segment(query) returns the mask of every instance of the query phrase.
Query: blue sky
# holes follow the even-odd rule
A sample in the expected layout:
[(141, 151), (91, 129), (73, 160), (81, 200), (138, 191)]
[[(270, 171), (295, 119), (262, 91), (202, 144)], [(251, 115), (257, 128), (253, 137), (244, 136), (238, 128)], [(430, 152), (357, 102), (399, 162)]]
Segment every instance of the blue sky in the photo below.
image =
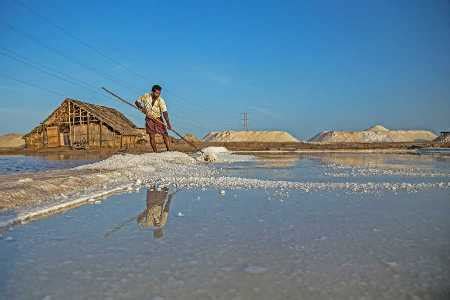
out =
[(144, 125), (140, 114), (104, 95), (98, 87), (105, 86), (131, 100), (148, 90), (153, 83), (161, 83), (175, 129), (203, 136), (209, 130), (242, 129), (241, 112), (248, 111), (250, 129), (268, 129), (287, 130), (301, 138), (308, 138), (323, 130), (360, 130), (379, 123), (389, 128), (431, 129), (436, 132), (450, 129), (450, 2), (445, 0), (423, 1), (192, 1), (24, 1), (0, 0), (0, 133), (26, 132), (41, 121), (67, 96), (118, 108), (139, 125)]

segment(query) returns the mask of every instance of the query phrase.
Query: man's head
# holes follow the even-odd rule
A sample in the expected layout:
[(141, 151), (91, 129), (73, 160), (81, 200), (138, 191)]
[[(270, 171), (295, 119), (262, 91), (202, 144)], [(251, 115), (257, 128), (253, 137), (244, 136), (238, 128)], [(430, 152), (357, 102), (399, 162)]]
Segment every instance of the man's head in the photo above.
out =
[(153, 95), (157, 97), (160, 96), (162, 88), (160, 85), (153, 85), (152, 87), (152, 91)]

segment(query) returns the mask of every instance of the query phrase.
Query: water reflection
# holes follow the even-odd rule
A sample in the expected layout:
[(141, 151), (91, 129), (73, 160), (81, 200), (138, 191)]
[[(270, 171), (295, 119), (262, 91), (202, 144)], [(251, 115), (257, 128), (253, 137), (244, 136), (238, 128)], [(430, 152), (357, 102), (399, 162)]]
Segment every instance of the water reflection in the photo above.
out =
[(147, 190), (146, 203), (146, 209), (138, 215), (137, 222), (141, 229), (148, 228), (152, 228), (154, 238), (159, 238), (163, 237), (163, 228), (167, 222), (169, 214), (170, 204), (172, 198), (175, 193), (169, 193), (169, 188), (158, 188), (154, 187)]
[(303, 157), (297, 154), (259, 154), (261, 155), (257, 155), (258, 161), (261, 167), (268, 168), (288, 168), (296, 166)]
[(153, 186), (155, 187), (148, 188), (146, 195), (146, 208), (140, 213), (115, 226), (104, 235), (105, 238), (108, 238), (115, 233), (126, 227), (134, 222), (136, 222), (140, 229), (145, 229), (149, 228), (153, 230), (153, 237), (157, 239), (164, 237), (163, 228), (166, 224), (169, 216), (170, 203), (177, 190), (170, 192), (168, 187), (162, 188)]
[(379, 168), (392, 170), (396, 170), (408, 168), (421, 169), (430, 169), (434, 167), (433, 163), (437, 160), (430, 156), (422, 156), (406, 154), (382, 154), (378, 153), (364, 154), (352, 153), (354, 154), (346, 153), (328, 153), (330, 154), (316, 156), (321, 163), (326, 165), (330, 164), (349, 167), (364, 168)]

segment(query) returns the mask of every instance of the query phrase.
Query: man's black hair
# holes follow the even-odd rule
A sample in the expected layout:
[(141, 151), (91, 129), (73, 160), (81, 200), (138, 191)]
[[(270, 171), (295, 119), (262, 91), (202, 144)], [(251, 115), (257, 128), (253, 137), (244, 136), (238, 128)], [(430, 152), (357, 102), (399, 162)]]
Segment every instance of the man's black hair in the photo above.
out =
[(156, 90), (161, 91), (162, 89), (162, 87), (161, 86), (156, 84), (157, 85), (153, 85), (152, 88), (152, 92), (154, 92)]

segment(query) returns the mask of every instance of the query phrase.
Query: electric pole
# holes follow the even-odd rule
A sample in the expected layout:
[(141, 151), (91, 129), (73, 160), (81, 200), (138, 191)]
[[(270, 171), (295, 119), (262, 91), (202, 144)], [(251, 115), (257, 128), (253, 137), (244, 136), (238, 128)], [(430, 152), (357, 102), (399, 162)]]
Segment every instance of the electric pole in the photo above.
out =
[(245, 112), (240, 115), (242, 115), (242, 119), (241, 119), (243, 123), (243, 127), (245, 131), (248, 131), (248, 114), (249, 113)]

